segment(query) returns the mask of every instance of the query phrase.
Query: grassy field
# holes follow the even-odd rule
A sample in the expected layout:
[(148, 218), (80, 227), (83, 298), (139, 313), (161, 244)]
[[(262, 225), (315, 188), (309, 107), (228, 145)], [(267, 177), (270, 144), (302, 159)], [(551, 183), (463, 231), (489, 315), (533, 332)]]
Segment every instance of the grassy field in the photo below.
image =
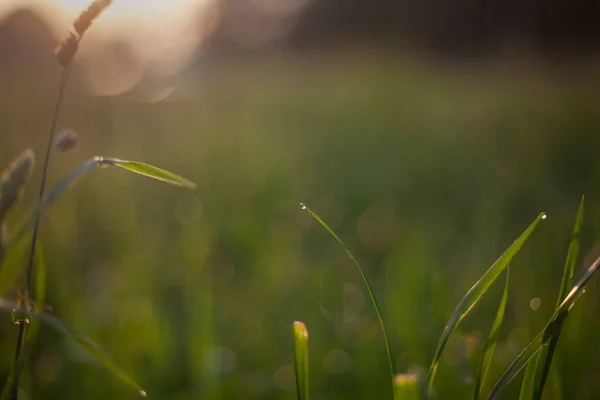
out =
[[(138, 103), (126, 97), (96, 98), (85, 95), (77, 78), (69, 83), (59, 127), (71, 127), (79, 133), (80, 147), (60, 158), (52, 170), (52, 182), (94, 154), (146, 161), (181, 174), (199, 184), (198, 195), (111, 169), (94, 172), (69, 192), (44, 218), (41, 239), (48, 266), (48, 302), (56, 315), (100, 343), (156, 399), (290, 399), (295, 397), (291, 322), (304, 320), (310, 332), (311, 399), (392, 399), (384, 345), (374, 311), (359, 275), (338, 244), (299, 207), (305, 201), (341, 235), (363, 265), (381, 305), (398, 371), (427, 371), (443, 326), (466, 291), (542, 210), (549, 214), (512, 264), (507, 313), (491, 371), (493, 381), (547, 321), (553, 310), (580, 195), (587, 195), (578, 277), (600, 251), (594, 247), (600, 226), (600, 166), (595, 162), (600, 144), (599, 76), (592, 69), (554, 68), (535, 63), (455, 65), (361, 55), (242, 63), (190, 74), (186, 95), (158, 103)], [(76, 346), (47, 328), (43, 328), (24, 382), (34, 399), (124, 399), (137, 397)], [(598, 391), (600, 283), (594, 281), (567, 321), (546, 393), (548, 399), (592, 399)], [(9, 82), (0, 100), (0, 159), (3, 164), (27, 146), (41, 158), (54, 95), (52, 83), (34, 91), (27, 76)], [(478, 360), (503, 289), (498, 282), (451, 338), (435, 383), (440, 399), (469, 399)], [(7, 313), (0, 324), (0, 369), (5, 375), (11, 368), (16, 332)], [(25, 204), (33, 205), (40, 170), (30, 184)], [(516, 398), (519, 382), (503, 398)], [(529, 303), (539, 297), (542, 305), (534, 312)]]

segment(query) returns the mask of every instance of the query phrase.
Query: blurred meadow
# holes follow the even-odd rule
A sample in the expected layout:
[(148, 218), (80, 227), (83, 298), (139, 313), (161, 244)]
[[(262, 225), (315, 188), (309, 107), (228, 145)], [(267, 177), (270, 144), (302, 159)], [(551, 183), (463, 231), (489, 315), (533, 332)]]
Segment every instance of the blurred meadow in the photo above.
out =
[[(90, 37), (90, 49), (74, 65), (58, 126), (78, 133), (79, 147), (57, 159), (51, 171), (51, 184), (93, 155), (140, 160), (176, 172), (199, 184), (196, 194), (110, 169), (94, 171), (64, 196), (43, 218), (40, 242), (48, 265), (48, 300), (52, 313), (98, 342), (155, 399), (295, 399), (291, 323), (297, 319), (306, 323), (309, 333), (311, 399), (392, 399), (392, 391), (381, 330), (360, 276), (338, 243), (299, 207), (304, 201), (336, 230), (360, 260), (379, 300), (398, 372), (426, 372), (445, 324), (466, 291), (542, 210), (549, 214), (512, 263), (507, 312), (490, 373), (493, 381), (546, 323), (554, 309), (579, 198), (585, 193), (586, 207), (576, 279), (600, 252), (600, 165), (595, 162), (600, 144), (600, 68), (594, 56), (563, 58), (517, 49), (474, 57), (355, 45), (293, 51), (258, 50), (221, 53), (209, 46), (176, 74), (165, 77), (144, 70), (134, 86), (118, 93), (99, 93), (98, 79), (90, 81), (95, 61), (106, 86), (137, 72), (127, 42), (107, 42), (103, 48)], [(38, 163), (22, 204), (10, 215), (9, 228), (35, 204), (47, 131), (58, 88), (59, 66), (51, 59), (56, 39), (32, 10), (0, 21), (0, 160), (3, 167), (24, 148), (33, 147)], [(129, 399), (137, 396), (71, 341), (43, 326), (22, 383), (23, 399)], [(600, 319), (600, 282), (593, 281), (565, 324), (544, 399), (595, 399), (600, 391)], [(470, 398), (474, 375), (504, 285), (498, 281), (453, 335), (444, 354), (435, 385), (440, 400)], [(7, 312), (0, 320), (0, 377), (4, 383), (12, 366), (16, 331)], [(517, 399), (520, 377), (501, 398)], [(6, 289), (1, 296), (15, 298), (17, 286)]]

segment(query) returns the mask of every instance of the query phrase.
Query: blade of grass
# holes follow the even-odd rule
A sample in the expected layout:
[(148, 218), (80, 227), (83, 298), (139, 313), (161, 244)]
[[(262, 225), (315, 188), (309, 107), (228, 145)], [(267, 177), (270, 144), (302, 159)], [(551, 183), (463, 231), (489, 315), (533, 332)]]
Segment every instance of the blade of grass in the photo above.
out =
[(421, 398), (419, 390), (419, 380), (417, 375), (413, 374), (397, 374), (394, 381), (396, 390), (396, 394), (398, 399), (407, 400), (420, 400)]
[[(18, 275), (16, 271), (21, 252), (14, 249), (25, 246), (26, 234), (34, 225), (38, 217), (43, 213), (45, 209), (51, 206), (64, 194), (89, 172), (99, 167), (115, 165), (158, 180), (178, 186), (189, 188), (196, 188), (195, 184), (167, 171), (141, 163), (112, 159), (106, 159), (102, 157), (93, 157), (78, 167), (63, 178), (49, 191), (34, 209), (24, 220), (14, 233), (8, 239), (4, 248), (5, 253), (0, 265), (2, 268), (0, 272), (0, 295), (4, 294), (5, 290), (11, 286)], [(132, 166), (143, 165), (148, 167), (145, 173), (134, 171)], [(117, 163), (128, 163), (129, 169)]]
[(81, 334), (71, 327), (59, 319), (49, 314), (38, 311), (31, 310), (24, 307), (19, 307), (16, 303), (0, 297), (0, 309), (11, 312), (15, 311), (37, 319), (77, 343), (86, 350), (98, 361), (103, 365), (117, 378), (130, 387), (136, 390), (140, 396), (145, 397), (147, 396), (146, 392), (109, 357), (101, 347), (89, 338)]
[[(565, 263), (561, 284), (557, 300), (556, 308), (558, 308), (568, 292), (573, 283), (574, 272), (579, 253), (581, 229), (583, 221), (584, 201), (584, 196), (582, 196), (578, 209)], [(544, 387), (547, 380), (556, 347), (562, 330), (558, 329), (556, 333), (550, 341), (549, 345), (542, 350), (537, 357), (540, 361), (536, 363), (536, 374), (535, 389), (532, 399), (540, 399), (543, 393)]]
[(484, 352), (481, 358), (476, 377), (473, 395), (473, 400), (477, 400), (479, 398), (480, 392), (487, 375), (494, 353), (499, 336), (501, 327), (503, 322), (508, 295), (509, 273), (509, 269), (507, 266), (506, 273), (505, 286), (488, 338), (486, 342)]
[(535, 382), (537, 367), (540, 358), (541, 352), (536, 354), (536, 355), (532, 360), (527, 366), (524, 377), (521, 387), (519, 396), (519, 400), (531, 400), (534, 394)]
[(379, 306), (371, 286), (362, 268), (352, 252), (341, 239), (329, 226), (329, 225), (314, 212), (303, 203), (300, 203), (302, 209), (308, 212), (321, 226), (325, 228), (336, 241), (342, 246), (349, 257), (357, 268), (362, 278), (368, 292), (376, 313), (384, 339), (386, 352), (388, 360), (391, 378), (392, 388), (394, 395), (394, 399), (398, 399), (396, 392), (394, 363), (385, 326)]
[(297, 392), (297, 396), (298, 400), (308, 400), (309, 375), (308, 354), (308, 332), (304, 323), (299, 321), (293, 322), (294, 340), (294, 350), (295, 368)]
[[(11, 390), (16, 386), (15, 377), (19, 376), (27, 363), (30, 357), (34, 347), (40, 327), (39, 320), (34, 319), (29, 323), (27, 339), (24, 345), (24, 349), (18, 363), (11, 372), (1, 396), (0, 399), (4, 400), (8, 398)], [(46, 265), (43, 253), (43, 248), (39, 242), (37, 248), (34, 261), (35, 275), (35, 304), (29, 304), (39, 312), (43, 311), (45, 305), (46, 291)]]
[(170, 172), (148, 164), (140, 162), (110, 158), (104, 158), (102, 162), (103, 165), (113, 165), (128, 170), (132, 172), (158, 180), (174, 185), (191, 189), (195, 189), (198, 185), (180, 176)]
[(429, 393), (431, 393), (435, 376), (439, 361), (450, 335), (456, 328), (459, 323), (471, 310), (478, 301), (487, 291), (501, 273), (507, 266), (523, 245), (535, 229), (539, 221), (546, 218), (546, 213), (541, 213), (531, 224), (513, 243), (470, 289), (460, 302), (445, 327), (440, 339), (431, 365), (426, 379)]
[(561, 303), (545, 327), (528, 345), (516, 358), (502, 375), (494, 387), (488, 399), (491, 400), (496, 399), (498, 396), (519, 373), (545, 345), (549, 343), (553, 335), (560, 331), (565, 320), (571, 308), (578, 299), (582, 296), (585, 291), (585, 286), (597, 271), (600, 267), (600, 257), (594, 261), (594, 262)]

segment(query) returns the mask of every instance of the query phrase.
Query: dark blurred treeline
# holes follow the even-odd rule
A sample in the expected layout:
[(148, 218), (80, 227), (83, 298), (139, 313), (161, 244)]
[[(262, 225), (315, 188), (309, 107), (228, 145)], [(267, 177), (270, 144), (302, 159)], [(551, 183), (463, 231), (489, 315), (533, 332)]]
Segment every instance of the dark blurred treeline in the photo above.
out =
[[(412, 0), (408, 1), (386, 0), (262, 0), (258, 1), (238, 0), (217, 0), (215, 6), (218, 11), (209, 15), (218, 19), (214, 30), (205, 43), (199, 45), (206, 55), (259, 53), (272, 51), (327, 50), (351, 48), (381, 48), (423, 51), (465, 57), (479, 57), (497, 53), (507, 46), (518, 46), (534, 53), (570, 57), (595, 57), (600, 49), (600, 3), (596, 0), (455, 0)], [(34, 66), (49, 55), (58, 38), (52, 38), (46, 22), (33, 11), (23, 8), (0, 20), (0, 68), (16, 61)], [(198, 25), (206, 23), (205, 6), (198, 13)]]
[(600, 2), (593, 0), (459, 0), (455, 1), (439, 0), (414, 0), (408, 1), (386, 0), (314, 0), (301, 6), (287, 8), (289, 13), (274, 13), (259, 4), (268, 2), (246, 2), (238, 0), (223, 0), (221, 6), (222, 21), (213, 39), (217, 42), (227, 42), (227, 25), (251, 24), (249, 30), (264, 29), (265, 25), (275, 25), (275, 29), (285, 33), (274, 43), (285, 49), (321, 49), (335, 47), (371, 46), (414, 49), (466, 56), (479, 56), (497, 52), (508, 43), (515, 42), (534, 51), (553, 54), (594, 55), (600, 48)]

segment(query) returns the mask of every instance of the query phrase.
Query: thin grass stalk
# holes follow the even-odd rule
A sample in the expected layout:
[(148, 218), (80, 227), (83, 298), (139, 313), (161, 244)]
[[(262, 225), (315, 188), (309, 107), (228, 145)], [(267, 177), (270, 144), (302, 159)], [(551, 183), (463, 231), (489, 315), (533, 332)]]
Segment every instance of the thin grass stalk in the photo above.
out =
[(330, 227), (325, 221), (303, 203), (300, 203), (301, 209), (306, 211), (325, 228), (344, 249), (349, 257), (357, 268), (362, 278), (375, 310), (383, 336), (391, 376), (391, 380), (394, 399), (398, 399), (395, 382), (396, 376), (392, 353), (387, 333), (381, 312), (377, 301), (369, 281), (353, 253), (345, 244), (341, 239)]
[[(44, 194), (49, 167), (49, 162), (57, 123), (60, 110), (70, 71), (70, 67), (68, 66), (62, 70), (58, 97), (55, 105), (44, 159), (42, 175), (38, 197), (38, 204), (41, 204)], [(26, 323), (20, 323), (17, 338), (15, 350), (14, 363), (15, 374), (9, 394), (9, 400), (18, 399), (18, 389), (19, 373), (18, 368), (26, 333)], [(28, 260), (24, 296), (27, 307), (29, 307), (29, 300), (33, 271), (34, 259), (40, 221), (40, 215), (38, 214), (35, 220)]]

